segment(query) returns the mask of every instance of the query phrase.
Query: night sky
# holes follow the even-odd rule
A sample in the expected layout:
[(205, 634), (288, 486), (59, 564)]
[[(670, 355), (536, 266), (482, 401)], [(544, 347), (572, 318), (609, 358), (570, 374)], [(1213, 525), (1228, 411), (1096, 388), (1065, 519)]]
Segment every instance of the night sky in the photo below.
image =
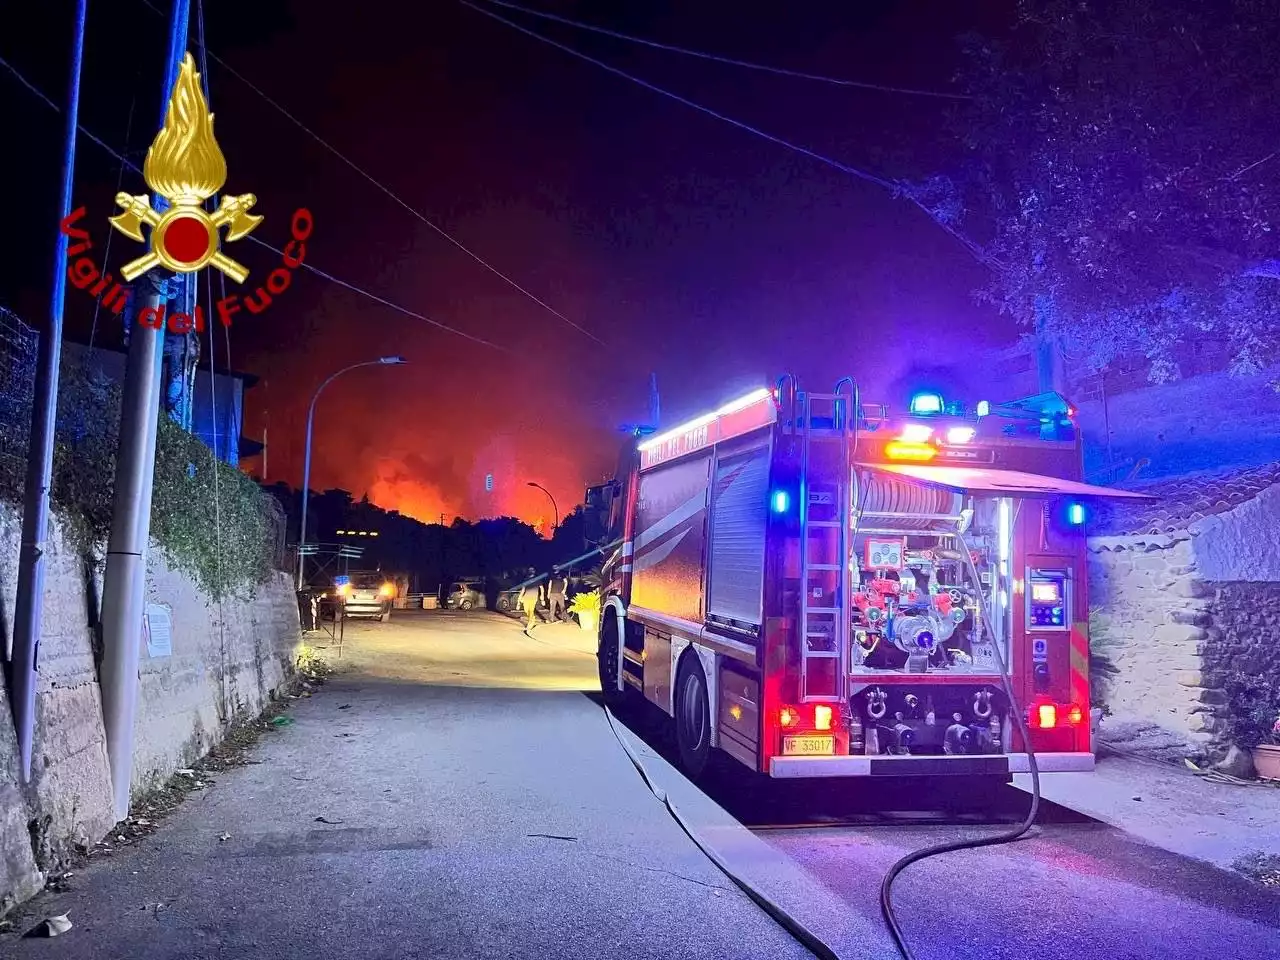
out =
[[(407, 203), (598, 339), (599, 344), (518, 293), (391, 200), (216, 63), (209, 64), (215, 130), (229, 166), (228, 191), (257, 193), (265, 221), (255, 235), (279, 248), (299, 205), (316, 215), (307, 262), (359, 287), (500, 347), (480, 346), (304, 272), (266, 314), (237, 316), (229, 332), (231, 366), (262, 378), (246, 398), (245, 434), (268, 442), (268, 479), (300, 484), (304, 419), (311, 391), (343, 364), (400, 352), (412, 366), (359, 370), (330, 385), (318, 407), (312, 487), (342, 487), (419, 518), (508, 514), (548, 520), (545, 497), (525, 481), (548, 485), (564, 509), (612, 470), (621, 423), (645, 417), (648, 374), (657, 372), (666, 426), (791, 372), (822, 388), (851, 373), (877, 401), (915, 368), (954, 361), (977, 344), (1009, 339), (1012, 327), (972, 301), (984, 269), (917, 210), (881, 189), (661, 97), (449, 0), (360, 4), (299, 0), (207, 0), (208, 48)], [(1011, 3), (529, 2), (531, 6), (663, 42), (804, 71), (898, 86), (948, 90), (957, 65), (960, 32), (1006, 30)], [(502, 15), (706, 106), (879, 175), (897, 177), (946, 170), (960, 159), (941, 129), (955, 101), (843, 88), (680, 57), (500, 10)], [(0, 302), (43, 328), (57, 215), (62, 119), (0, 68), (9, 186)], [(114, 145), (123, 144), (131, 99), (137, 99), (129, 152), (138, 165), (157, 129), (166, 22), (141, 0), (91, 1), (80, 123)], [(72, 3), (8, 4), (0, 15), (0, 54), (61, 105), (65, 97)], [(106, 243), (119, 163), (81, 136), (75, 201), (89, 206), (95, 244)], [(243, 239), (227, 248), (260, 284), (279, 258)], [(87, 341), (93, 312), (87, 296), (68, 290), (68, 337)], [(102, 316), (95, 341), (117, 347), (120, 322)], [(117, 234), (110, 268), (141, 251)], [(215, 363), (226, 369), (228, 345), (218, 330)], [(126, 171), (124, 189), (144, 193), (141, 177)]]

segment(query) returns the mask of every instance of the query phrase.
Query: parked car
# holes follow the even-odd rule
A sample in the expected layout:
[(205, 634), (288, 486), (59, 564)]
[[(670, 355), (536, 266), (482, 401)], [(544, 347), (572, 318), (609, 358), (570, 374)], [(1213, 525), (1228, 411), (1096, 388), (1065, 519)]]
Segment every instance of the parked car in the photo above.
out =
[(396, 591), (395, 583), (387, 580), (379, 573), (352, 573), (347, 583), (338, 587), (338, 592), (345, 602), (344, 612), (347, 619), (364, 618), (375, 618), (382, 622), (389, 620)]
[(458, 581), (452, 585), (446, 597), (445, 604), (446, 608), (466, 610), (475, 609), (484, 609), (486, 605), (484, 591), (484, 584), (480, 581)]
[[(519, 597), (522, 591), (522, 585), (518, 584), (502, 590), (498, 593), (495, 604), (497, 610), (504, 613), (509, 613), (517, 610)], [(546, 578), (541, 576), (533, 585), (535, 589), (541, 588)], [(540, 597), (538, 606), (540, 610), (545, 608), (545, 604)]]
[[(599, 585), (599, 577), (593, 574), (569, 576), (566, 600), (570, 603), (577, 594), (597, 589)], [(520, 585), (499, 592), (496, 602), (496, 607), (500, 612), (508, 613), (516, 610), (521, 589)], [(544, 596), (540, 596), (537, 608), (539, 612), (547, 611), (547, 604)], [(535, 586), (544, 590), (548, 579), (545, 575), (539, 578)]]

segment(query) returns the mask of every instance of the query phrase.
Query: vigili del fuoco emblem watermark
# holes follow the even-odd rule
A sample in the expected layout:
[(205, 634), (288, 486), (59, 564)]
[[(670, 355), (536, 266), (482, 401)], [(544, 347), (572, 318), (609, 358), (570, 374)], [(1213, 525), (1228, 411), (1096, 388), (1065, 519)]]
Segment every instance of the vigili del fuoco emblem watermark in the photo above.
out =
[[(158, 210), (147, 196), (119, 192), (115, 199), (122, 212), (108, 219), (113, 228), (136, 242), (148, 244), (149, 251), (120, 268), (121, 279), (128, 284), (157, 266), (178, 274), (193, 274), (206, 267), (215, 268), (233, 281), (243, 285), (250, 271), (224, 252), (221, 245), (243, 239), (265, 219), (250, 212), (257, 201), (255, 194), (223, 195), (216, 211), (208, 212), (204, 205), (227, 181), (227, 164), (213, 133), (213, 114), (209, 112), (191, 53), (186, 53), (168, 103), (164, 124), (149, 149), (143, 165), (144, 182), (163, 202)], [(101, 304), (118, 316), (126, 303), (124, 289), (86, 254), (94, 247), (88, 232), (77, 225), (87, 211), (81, 206), (61, 222), (61, 231), (73, 244), (68, 250), (68, 278), (73, 285), (99, 299)], [(314, 221), (309, 210), (300, 207), (292, 216), (290, 241), (283, 247), (281, 263), (254, 292), (243, 296), (243, 306), (251, 314), (260, 314), (291, 285), (293, 271), (303, 264)], [(173, 333), (202, 332), (205, 324), (202, 309), (197, 304), (194, 318), (177, 312), (168, 318), (167, 327)], [(230, 294), (213, 304), (221, 324), (230, 326), (232, 316), (242, 310), (240, 294)], [(141, 310), (138, 323), (155, 328), (166, 325), (165, 306)]]

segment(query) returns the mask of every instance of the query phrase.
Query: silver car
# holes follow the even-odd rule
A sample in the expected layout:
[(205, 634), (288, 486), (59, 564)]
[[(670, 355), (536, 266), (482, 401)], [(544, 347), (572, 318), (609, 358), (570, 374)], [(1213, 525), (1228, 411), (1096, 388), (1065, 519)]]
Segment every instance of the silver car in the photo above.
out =
[(348, 582), (339, 588), (338, 592), (345, 602), (345, 616), (350, 619), (359, 618), (375, 618), (385, 623), (390, 617), (395, 595), (395, 585), (375, 574), (369, 575), (359, 575), (353, 574)]
[(459, 609), (463, 610), (482, 609), (486, 608), (486, 603), (483, 583), (479, 581), (460, 581), (454, 583), (446, 597), (445, 606), (449, 609)]

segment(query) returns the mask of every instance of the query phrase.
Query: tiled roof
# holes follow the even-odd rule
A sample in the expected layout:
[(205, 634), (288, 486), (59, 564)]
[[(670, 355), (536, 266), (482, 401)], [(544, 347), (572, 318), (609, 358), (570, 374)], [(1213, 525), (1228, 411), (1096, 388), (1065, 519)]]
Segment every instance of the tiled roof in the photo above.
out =
[(1121, 505), (1114, 503), (1101, 510), (1090, 525), (1090, 534), (1108, 536), (1174, 533), (1185, 530), (1196, 521), (1215, 514), (1226, 512), (1256, 497), (1267, 488), (1280, 483), (1280, 462), (1257, 467), (1177, 478), (1142, 487), (1141, 492), (1156, 496), (1157, 500)]

